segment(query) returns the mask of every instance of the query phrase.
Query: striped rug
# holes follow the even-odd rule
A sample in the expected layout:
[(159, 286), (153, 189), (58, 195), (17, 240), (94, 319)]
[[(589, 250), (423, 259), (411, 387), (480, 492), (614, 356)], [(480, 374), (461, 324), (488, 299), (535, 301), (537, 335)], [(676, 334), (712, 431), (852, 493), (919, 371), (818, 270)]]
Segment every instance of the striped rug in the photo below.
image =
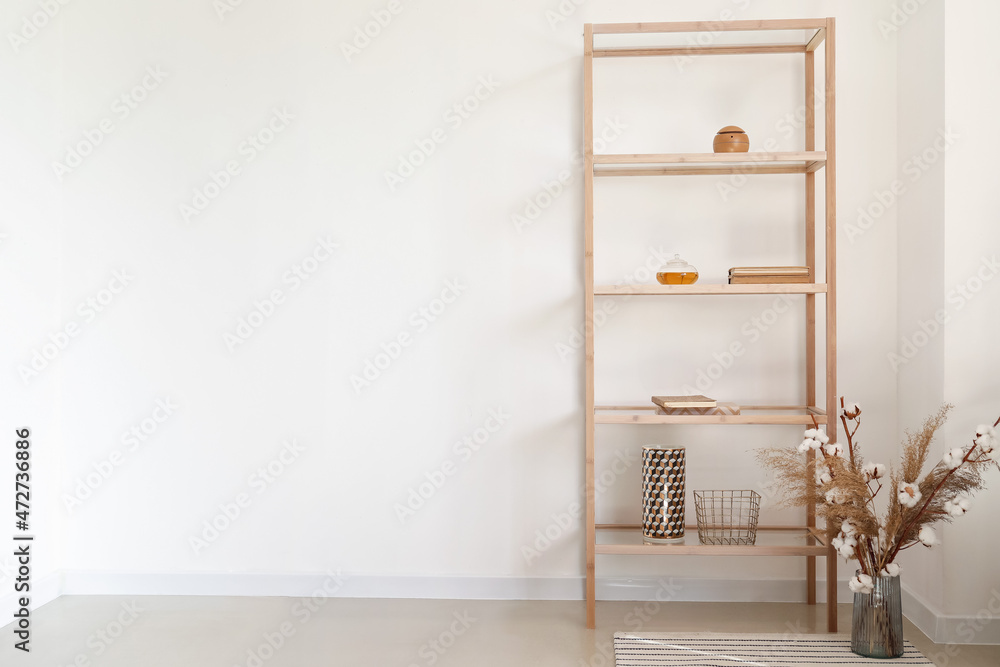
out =
[(615, 667), (807, 667), (837, 665), (934, 665), (909, 642), (905, 642), (903, 657), (892, 660), (865, 658), (850, 652), (850, 635), (829, 635), (676, 633), (635, 633), (617, 632), (614, 636)]

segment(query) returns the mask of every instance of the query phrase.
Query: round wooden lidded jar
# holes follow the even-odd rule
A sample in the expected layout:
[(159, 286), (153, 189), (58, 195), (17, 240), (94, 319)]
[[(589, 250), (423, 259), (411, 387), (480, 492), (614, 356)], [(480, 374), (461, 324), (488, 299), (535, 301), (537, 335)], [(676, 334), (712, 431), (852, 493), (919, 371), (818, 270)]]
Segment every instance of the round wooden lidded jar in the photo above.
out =
[(714, 152), (718, 153), (733, 152), (749, 152), (749, 139), (746, 133), (740, 128), (736, 126), (728, 126), (723, 128), (716, 134), (713, 144)]

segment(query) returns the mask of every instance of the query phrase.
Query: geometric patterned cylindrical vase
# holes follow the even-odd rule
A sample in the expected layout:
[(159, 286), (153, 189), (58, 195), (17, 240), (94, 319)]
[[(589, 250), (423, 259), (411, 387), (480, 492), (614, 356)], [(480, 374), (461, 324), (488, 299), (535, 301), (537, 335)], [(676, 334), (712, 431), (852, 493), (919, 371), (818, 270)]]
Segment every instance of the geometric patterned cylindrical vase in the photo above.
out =
[(642, 528), (644, 540), (652, 542), (671, 542), (683, 539), (685, 532), (685, 449), (681, 447), (646, 446), (642, 448), (643, 521)]

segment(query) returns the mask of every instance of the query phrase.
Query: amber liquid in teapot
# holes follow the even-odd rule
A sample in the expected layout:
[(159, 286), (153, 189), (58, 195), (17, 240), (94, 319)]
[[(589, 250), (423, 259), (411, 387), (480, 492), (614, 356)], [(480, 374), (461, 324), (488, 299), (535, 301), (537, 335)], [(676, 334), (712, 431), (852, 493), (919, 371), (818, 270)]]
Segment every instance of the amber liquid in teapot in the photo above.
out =
[(657, 273), (657, 279), (660, 284), (667, 285), (689, 285), (695, 283), (700, 275), (696, 272), (661, 272)]

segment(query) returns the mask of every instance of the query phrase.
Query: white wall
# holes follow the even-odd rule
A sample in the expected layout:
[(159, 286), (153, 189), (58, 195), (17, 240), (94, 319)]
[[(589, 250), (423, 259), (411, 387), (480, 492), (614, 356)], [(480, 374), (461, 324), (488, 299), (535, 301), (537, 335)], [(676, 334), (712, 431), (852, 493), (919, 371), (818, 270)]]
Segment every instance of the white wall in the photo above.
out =
[[(997, 179), (984, 153), (990, 137), (981, 135), (1000, 106), (1000, 96), (994, 86), (983, 86), (983, 72), (996, 72), (1000, 66), (1000, 56), (993, 47), (987, 26), (1000, 20), (1000, 7), (986, 3), (960, 3), (948, 6), (946, 25), (946, 116), (948, 125), (957, 138), (946, 158), (945, 271), (946, 306), (954, 315), (945, 332), (945, 398), (957, 406), (947, 432), (947, 447), (967, 445), (976, 424), (1000, 418), (1000, 378), (997, 374), (1000, 362), (997, 333), (1000, 328), (1000, 287), (998, 257), (1000, 231), (995, 223), (1000, 215), (1000, 206), (993, 195)], [(990, 508), (1000, 501), (1000, 476), (993, 470), (988, 490), (977, 497), (977, 512), (971, 522), (959, 522), (946, 531), (945, 612), (965, 617), (989, 608), (995, 616), (1000, 593), (1000, 574), (989, 555), (1000, 547)], [(963, 571), (978, 572), (976, 577), (960, 576)], [(994, 621), (991, 629), (1000, 636), (1000, 629)]]
[[(4, 380), (0, 385), (3, 409), (2, 456), (4, 504), (12, 508), (16, 429), (28, 428), (31, 432), (30, 465), (31, 504), (29, 531), (37, 539), (32, 546), (31, 573), (33, 587), (30, 592), (33, 603), (48, 602), (58, 591), (58, 571), (62, 564), (62, 512), (57, 500), (60, 488), (59, 467), (63, 449), (62, 410), (65, 402), (56, 367), (49, 365), (46, 381), (26, 387), (19, 376), (16, 366), (30, 363), (34, 352), (56, 353), (55, 345), (69, 339), (63, 331), (65, 300), (62, 290), (66, 269), (63, 256), (63, 201), (61, 189), (42, 158), (40, 143), (65, 127), (57, 101), (47, 96), (60, 94), (61, 78), (58, 67), (62, 57), (57, 44), (56, 49), (41, 53), (33, 64), (7, 54), (0, 61), (0, 77), (6, 90), (17, 91), (21, 103), (6, 105), (0, 129), (4, 158), (0, 163), (0, 187), (3, 193), (4, 215), (0, 225), (0, 278), (6, 287), (0, 297), (0, 310)], [(7, 514), (3, 533), (5, 544), (0, 561), (0, 588), (5, 596), (3, 614), (13, 607), (15, 579), (20, 575), (8, 537), (15, 532), (13, 514)], [(14, 29), (13, 14), (8, 26)]]
[[(898, 336), (886, 353), (886, 364), (898, 372), (899, 416), (900, 436), (908, 429), (919, 429), (924, 419), (944, 404), (945, 335), (927, 336), (921, 323), (933, 333), (936, 313), (944, 309), (945, 189), (945, 156), (933, 150), (933, 144), (945, 126), (945, 24), (944, 3), (930, 2), (899, 25), (888, 21), (884, 26), (886, 38), (898, 42), (898, 126), (899, 148), (895, 181), (905, 188), (898, 197), (899, 230), (897, 255), (899, 280), (897, 315)], [(943, 567), (944, 549), (911, 551), (901, 556), (901, 563), (907, 570), (906, 585), (939, 611), (943, 605), (944, 586), (939, 575)], [(887, 183), (879, 190), (884, 198), (892, 197), (891, 184)], [(938, 158), (924, 161), (922, 153), (929, 148)], [(876, 213), (882, 200), (873, 194), (871, 206)], [(883, 225), (883, 220), (874, 218), (873, 233)], [(916, 343), (924, 343), (917, 353)]]
[[(976, 425), (998, 418), (996, 372), (999, 359), (995, 333), (999, 322), (995, 254), (1000, 238), (993, 224), (999, 210), (991, 195), (995, 180), (983, 151), (982, 127), (988, 127), (1000, 101), (992, 87), (983, 85), (983, 74), (997, 70), (1000, 60), (992, 47), (988, 26), (1000, 16), (1000, 11), (990, 2), (928, 3), (899, 22), (900, 30), (890, 32), (900, 43), (900, 178), (915, 183), (899, 201), (902, 228), (899, 235), (900, 283), (898, 360), (904, 360), (899, 367), (900, 426), (917, 429), (924, 416), (945, 400), (957, 406), (930, 456), (937, 458), (946, 448), (967, 445)], [(1000, 575), (989, 556), (998, 546), (989, 507), (997, 501), (996, 471), (988, 475), (988, 489), (977, 497), (975, 511), (941, 530), (942, 545), (932, 550), (914, 550), (903, 559), (917, 621), (921, 628), (938, 642), (983, 643), (1000, 641), (1000, 625), (994, 620), (1000, 605)]]
[[(920, 92), (897, 86), (897, 38), (878, 29), (892, 12), (891, 2), (758, 0), (586, 2), (556, 22), (559, 2), (409, 4), (349, 63), (340, 47), (386, 3), (245, 3), (220, 18), (208, 0), (149, 5), (98, 0), (66, 6), (0, 67), (4, 87), (20, 94), (3, 119), (7, 216), (0, 252), (5, 279), (3, 344), (8, 380), (1, 386), (12, 424), (33, 423), (52, 455), (38, 484), (48, 504), (46, 572), (315, 574), (334, 569), (363, 576), (579, 578), (583, 569), (579, 522), (530, 564), (521, 552), (578, 498), (582, 482), (582, 355), (560, 353), (582, 321), (580, 115), (581, 34), (583, 22), (811, 16), (839, 17), (840, 390), (867, 409), (865, 451), (888, 461), (897, 443), (897, 387), (909, 407), (911, 395), (886, 361), (908, 319), (924, 311), (895, 228), (902, 201), (857, 237), (844, 230), (895, 177), (917, 131), (934, 125), (929, 115), (909, 129), (896, 103)], [(795, 225), (802, 203), (794, 177), (756, 180), (722, 203), (713, 178), (601, 183), (598, 275), (614, 282), (646, 262), (649, 246), (683, 254), (714, 281), (732, 264), (787, 259), (802, 242)], [(801, 145), (800, 131), (786, 138), (777, 123), (802, 103), (794, 57), (768, 56), (752, 66), (703, 57), (678, 72), (673, 62), (642, 62), (631, 75), (620, 63), (599, 63), (607, 103), (597, 113), (628, 124), (610, 151), (704, 150), (718, 126), (739, 123), (756, 142), (773, 135), (789, 147)], [(693, 380), (769, 302), (747, 299), (669, 304), (629, 301), (599, 335), (599, 399), (634, 401)], [(641, 430), (600, 431), (601, 465), (644, 442), (691, 442), (691, 487), (764, 486), (749, 449), (796, 439), (792, 429)], [(794, 314), (774, 327), (711, 390), (737, 401), (794, 399), (802, 328)], [(797, 561), (603, 560), (600, 571), (609, 576), (667, 572), (675, 576), (782, 579), (803, 573)], [(82, 330), (38, 377), (23, 384), (16, 369), (69, 321)], [(440, 127), (447, 141), (394, 192), (383, 175)], [(601, 500), (601, 518), (634, 518), (638, 468), (634, 465)], [(246, 343), (230, 351), (224, 337), (276, 288), (286, 299)], [(203, 213), (186, 222), (178, 209), (232, 160), (241, 171)], [(253, 501), (215, 542), (196, 554), (188, 541), (242, 492)], [(402, 526), (393, 507), (449, 461), (456, 473)], [(105, 118), (115, 129), (60, 183), (51, 166)], [(356, 393), (350, 380), (402, 333), (412, 341), (371, 385)], [(282, 277), (327, 235), (340, 246), (300, 288)], [(60, 500), (118, 450), (121, 465), (72, 513)], [(565, 169), (571, 174), (564, 192), (527, 228), (511, 221)], [(251, 478), (290, 438), (306, 448), (273, 483), (262, 488)], [(122, 433), (153, 416), (158, 398), (179, 406), (134, 452), (122, 443)], [(240, 144), (268, 125), (276, 107), (295, 117), (251, 163)], [(487, 424), (491, 409), (511, 416), (469, 460), (453, 444)], [(445, 112), (479, 87), (483, 76), (500, 85), (460, 127)], [(167, 75), (127, 117), (115, 100), (141, 82), (151, 66)], [(135, 278), (92, 320), (77, 304), (97, 297), (121, 269)], [(432, 305), (450, 280), (466, 289), (424, 330), (418, 309)], [(965, 212), (949, 180), (948, 210), (968, 221), (970, 237), (982, 232), (981, 215)], [(36, 4), (12, 1), (5, 28), (16, 31)], [(978, 370), (956, 367), (944, 386), (947, 399)], [(945, 343), (956, 360), (980, 332), (971, 319), (967, 338)], [(950, 274), (969, 259), (954, 253), (944, 260)], [(765, 520), (793, 520), (769, 507)], [(905, 406), (898, 425), (913, 425)], [(710, 326), (691, 336), (685, 325)]]

